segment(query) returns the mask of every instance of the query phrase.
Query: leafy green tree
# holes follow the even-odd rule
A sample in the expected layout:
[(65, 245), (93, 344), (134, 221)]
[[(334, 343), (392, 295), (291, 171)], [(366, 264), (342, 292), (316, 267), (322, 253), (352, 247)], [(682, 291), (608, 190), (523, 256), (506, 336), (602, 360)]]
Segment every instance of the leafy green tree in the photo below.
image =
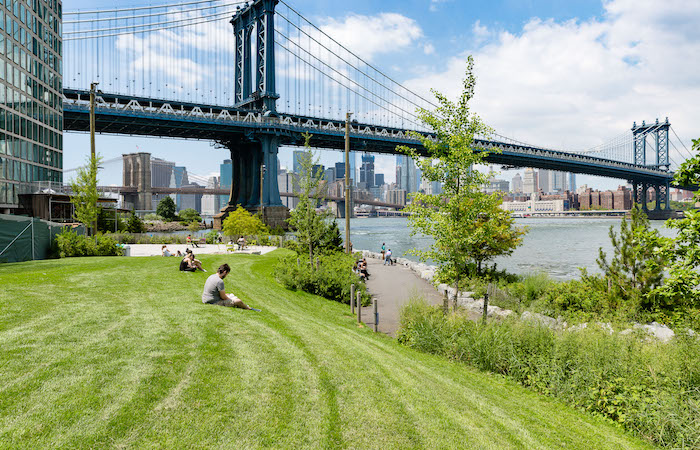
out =
[(322, 170), (313, 168), (318, 165), (318, 158), (315, 158), (310, 148), (309, 142), (311, 135), (307, 133), (304, 135), (305, 141), (305, 151), (298, 157), (300, 172), (297, 176), (297, 192), (299, 196), (299, 202), (290, 214), (289, 225), (296, 230), (297, 239), (301, 247), (307, 251), (310, 263), (313, 263), (314, 256), (320, 249), (321, 242), (329, 226), (328, 221), (331, 212), (318, 212), (316, 206), (323, 197)]
[(225, 234), (229, 236), (240, 236), (262, 234), (268, 234), (267, 226), (265, 226), (257, 215), (252, 215), (244, 208), (238, 204), (236, 210), (230, 212), (224, 221), (222, 227)]
[(168, 221), (174, 220), (176, 216), (176, 205), (171, 196), (167, 196), (160, 200), (157, 206), (156, 213), (163, 218)]
[(188, 209), (181, 210), (178, 215), (180, 221), (189, 222), (195, 221), (201, 223), (202, 219), (200, 215), (195, 209), (191, 208), (186, 208)]
[(626, 219), (621, 221), (619, 237), (614, 230), (614, 225), (610, 227), (609, 234), (613, 249), (612, 259), (608, 263), (606, 254), (600, 247), (597, 262), (608, 284), (608, 293), (615, 298), (638, 301), (642, 299), (651, 291), (662, 284), (664, 274), (665, 262), (665, 256), (658, 250), (663, 239), (656, 230), (652, 230), (648, 219), (643, 211), (636, 205), (632, 210), (629, 225)]
[(127, 224), (127, 232), (132, 233), (141, 233), (145, 232), (145, 226), (143, 222), (137, 215), (133, 210)]
[[(700, 211), (691, 209), (685, 211), (685, 218), (666, 221), (668, 227), (677, 229), (678, 233), (675, 238), (667, 240), (665, 245), (659, 250), (669, 261), (668, 276), (663, 285), (655, 289), (653, 300), (657, 308), (671, 310), (694, 308), (700, 308)], [(683, 163), (675, 175), (676, 184), (688, 186), (700, 185), (700, 139), (694, 140), (692, 150), (695, 155)], [(696, 192), (693, 198), (696, 202), (700, 201), (700, 193)]]
[(457, 287), (461, 278), (471, 271), (472, 264), (476, 266), (477, 274), (481, 273), (483, 263), (497, 256), (510, 254), (521, 242), (525, 230), (515, 227), (511, 215), (500, 208), (501, 198), (496, 194), (486, 194), (481, 191), (487, 180), (487, 176), (472, 167), (483, 162), (486, 152), (473, 150), (474, 135), (487, 135), (493, 131), (475, 114), (470, 112), (469, 103), (474, 94), (475, 80), (473, 73), (473, 58), (469, 56), (466, 77), (463, 81), (463, 91), (456, 104), (433, 89), (438, 105), (435, 111), (419, 110), (419, 118), (434, 131), (434, 139), (418, 133), (412, 133), (423, 145), (427, 158), (423, 159), (417, 150), (402, 145), (396, 149), (412, 157), (420, 168), (425, 179), (443, 183), (442, 194), (415, 193), (408, 208), (411, 233), (433, 236), (434, 244), (427, 249), (413, 249), (409, 251), (424, 261), (430, 259), (436, 262), (441, 277), (454, 279)]
[(76, 180), (70, 184), (74, 195), (71, 196), (71, 202), (74, 206), (74, 215), (76, 220), (82, 223), (87, 227), (92, 229), (92, 234), (96, 233), (95, 225), (99, 214), (99, 208), (97, 204), (99, 197), (99, 193), (97, 189), (97, 181), (98, 167), (101, 161), (99, 155), (91, 155), (88, 160), (86, 165), (78, 169)]

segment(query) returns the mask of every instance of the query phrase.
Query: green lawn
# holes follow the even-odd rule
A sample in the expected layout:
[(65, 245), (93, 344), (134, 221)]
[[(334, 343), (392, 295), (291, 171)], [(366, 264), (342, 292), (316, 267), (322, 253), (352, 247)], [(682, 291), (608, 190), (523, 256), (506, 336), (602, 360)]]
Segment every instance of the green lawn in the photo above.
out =
[(229, 255), (200, 255), (205, 267), (211, 271), (226, 261), (233, 267), (225, 286), (262, 313), (203, 305), (199, 296), (208, 273), (179, 273), (177, 258), (81, 258), (0, 265), (0, 447), (51, 448), (62, 447), (273, 448), (549, 448), (634, 448), (646, 445), (613, 425), (536, 394), (509, 381), (400, 346), (394, 340), (357, 326), (346, 306), (299, 292), (289, 292), (275, 282), (272, 274), (281, 250), (265, 256)]

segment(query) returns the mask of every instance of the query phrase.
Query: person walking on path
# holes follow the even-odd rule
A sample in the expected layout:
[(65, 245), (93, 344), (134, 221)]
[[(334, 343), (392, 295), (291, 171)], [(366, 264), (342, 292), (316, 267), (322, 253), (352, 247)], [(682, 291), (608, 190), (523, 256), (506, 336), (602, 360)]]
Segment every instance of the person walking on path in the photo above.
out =
[(386, 252), (384, 262), (383, 266), (384, 265), (391, 265), (392, 263), (391, 257), (392, 253), (390, 248)]
[(382, 259), (383, 261), (385, 258), (386, 247), (385, 243), (382, 243), (381, 249)]
[(202, 302), (205, 304), (233, 307), (249, 310), (260, 311), (259, 309), (252, 308), (246, 304), (240, 299), (233, 294), (228, 294), (225, 292), (224, 279), (231, 271), (229, 264), (223, 264), (218, 268), (217, 273), (208, 277), (205, 283), (202, 295)]

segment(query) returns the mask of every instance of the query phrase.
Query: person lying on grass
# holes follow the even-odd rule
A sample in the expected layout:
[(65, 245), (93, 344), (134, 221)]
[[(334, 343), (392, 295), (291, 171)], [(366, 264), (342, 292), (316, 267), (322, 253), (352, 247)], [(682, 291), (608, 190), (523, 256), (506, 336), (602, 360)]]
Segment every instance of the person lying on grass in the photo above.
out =
[(202, 295), (202, 302), (206, 304), (218, 305), (222, 306), (235, 307), (248, 310), (261, 311), (258, 309), (252, 308), (234, 295), (226, 293), (223, 279), (229, 274), (231, 269), (228, 264), (223, 264), (218, 269), (216, 274), (209, 276), (205, 283)]

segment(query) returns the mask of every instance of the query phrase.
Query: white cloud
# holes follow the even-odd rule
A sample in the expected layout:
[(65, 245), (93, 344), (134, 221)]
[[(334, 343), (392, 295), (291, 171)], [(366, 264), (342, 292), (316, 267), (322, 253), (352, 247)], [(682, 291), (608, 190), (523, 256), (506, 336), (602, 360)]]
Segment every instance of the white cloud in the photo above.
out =
[[(534, 144), (573, 150), (589, 148), (602, 143), (630, 129), (634, 121), (662, 119), (668, 116), (672, 124), (687, 144), (690, 138), (698, 134), (697, 119), (700, 115), (700, 58), (695, 57), (700, 51), (700, 2), (669, 1), (661, 9), (651, 3), (628, 0), (614, 0), (604, 3), (604, 18), (582, 22), (573, 20), (564, 22), (534, 19), (527, 23), (519, 33), (495, 32), (476, 22), (472, 28), (476, 37), (494, 35), (485, 44), (471, 51), (475, 59), (477, 80), (474, 110), (490, 125), (500, 132)], [(469, 51), (450, 59), (445, 70), (432, 72), (408, 81), (406, 85), (423, 94), (433, 87), (453, 98), (459, 94)], [(674, 150), (671, 154), (677, 162), (681, 158)]]
[(424, 45), (423, 50), (424, 54), (429, 55), (431, 55), (435, 53), (435, 48), (432, 44), (428, 43)]
[(408, 49), (419, 39), (423, 36), (423, 31), (414, 20), (397, 13), (381, 13), (375, 16), (368, 16), (351, 14), (342, 20), (330, 18), (322, 20), (322, 30), (346, 47), (363, 58), (370, 61), (380, 54), (388, 54)]
[(429, 10), (432, 12), (437, 12), (441, 3), (444, 3), (450, 0), (430, 0)]

